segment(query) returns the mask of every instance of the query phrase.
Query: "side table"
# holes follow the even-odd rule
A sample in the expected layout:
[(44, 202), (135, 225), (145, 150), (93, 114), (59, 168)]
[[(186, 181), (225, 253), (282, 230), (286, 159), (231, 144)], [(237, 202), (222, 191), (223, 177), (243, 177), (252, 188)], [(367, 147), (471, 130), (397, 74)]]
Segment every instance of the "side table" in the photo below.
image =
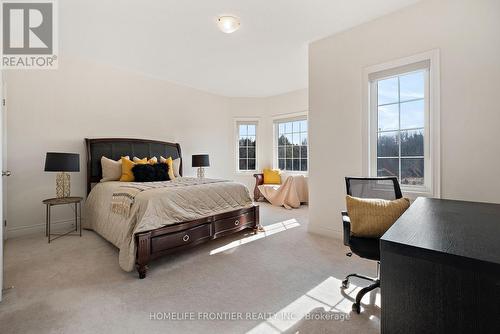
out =
[[(46, 206), (46, 226), (45, 233), (49, 243), (54, 240), (60, 237), (67, 235), (78, 235), (81, 237), (82, 233), (81, 226), (81, 203), (83, 199), (82, 197), (65, 197), (61, 198), (54, 198), (43, 200), (43, 202)], [(75, 231), (71, 230), (65, 233), (58, 233), (60, 234), (51, 233), (51, 210), (52, 206), (63, 205), (66, 204), (74, 204), (75, 218)], [(80, 212), (80, 219), (78, 219), (78, 212)], [(79, 234), (71, 232), (78, 232), (79, 227)], [(51, 239), (51, 236), (56, 236), (56, 237)]]

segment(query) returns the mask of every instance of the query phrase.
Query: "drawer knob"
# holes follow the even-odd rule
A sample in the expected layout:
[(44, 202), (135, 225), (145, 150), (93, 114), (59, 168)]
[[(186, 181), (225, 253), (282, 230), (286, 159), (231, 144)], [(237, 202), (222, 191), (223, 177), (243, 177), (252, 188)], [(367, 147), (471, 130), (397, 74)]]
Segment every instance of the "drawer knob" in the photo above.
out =
[(190, 238), (190, 236), (186, 234), (186, 235), (183, 236), (183, 241), (187, 242)]
[(235, 220), (234, 225), (237, 226), (241, 223), (240, 222), (239, 220)]

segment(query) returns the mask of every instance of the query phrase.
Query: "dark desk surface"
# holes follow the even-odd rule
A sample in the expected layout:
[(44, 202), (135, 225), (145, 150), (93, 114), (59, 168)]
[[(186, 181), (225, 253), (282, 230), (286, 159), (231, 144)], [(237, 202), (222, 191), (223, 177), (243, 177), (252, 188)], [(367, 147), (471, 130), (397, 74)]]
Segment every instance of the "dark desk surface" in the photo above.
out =
[(382, 242), (397, 244), (449, 255), (453, 255), (496, 264), (500, 264), (500, 204), (495, 204), (448, 200), (418, 198), (411, 206), (381, 238)]
[(380, 271), (381, 293), (381, 334), (403, 333), (408, 334), (435, 333), (500, 333), (500, 303), (498, 302), (500, 294), (500, 204), (477, 203), (460, 201), (418, 198), (411, 206), (384, 235), (381, 240), (381, 267)]

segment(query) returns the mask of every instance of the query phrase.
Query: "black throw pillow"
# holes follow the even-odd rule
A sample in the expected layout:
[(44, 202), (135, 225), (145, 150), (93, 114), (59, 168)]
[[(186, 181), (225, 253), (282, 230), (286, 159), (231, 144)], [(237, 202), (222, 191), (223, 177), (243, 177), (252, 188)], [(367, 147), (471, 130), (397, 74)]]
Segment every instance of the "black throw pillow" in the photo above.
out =
[(168, 174), (169, 168), (168, 164), (164, 163), (158, 163), (153, 165), (155, 172), (155, 181), (169, 181), (170, 179), (169, 175)]
[(154, 165), (146, 164), (136, 164), (132, 169), (133, 175), (134, 173), (135, 182), (147, 182), (162, 181), (166, 181), (170, 180), (168, 173), (168, 165), (165, 163), (152, 164)]
[(155, 181), (155, 177), (156, 173), (154, 168), (153, 165), (147, 164), (136, 164), (132, 169), (133, 175), (134, 173), (135, 182), (150, 182)]

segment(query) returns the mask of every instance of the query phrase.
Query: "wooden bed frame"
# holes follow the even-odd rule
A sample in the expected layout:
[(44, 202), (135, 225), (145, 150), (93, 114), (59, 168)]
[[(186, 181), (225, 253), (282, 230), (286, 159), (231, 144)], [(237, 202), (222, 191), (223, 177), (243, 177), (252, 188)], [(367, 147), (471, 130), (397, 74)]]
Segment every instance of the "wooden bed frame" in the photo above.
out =
[[(193, 247), (203, 242), (231, 234), (250, 228), (256, 233), (259, 229), (259, 206), (255, 205), (249, 208), (240, 209), (191, 221), (180, 222), (145, 232), (137, 233), (135, 237), (137, 249), (136, 258), (136, 266), (140, 279), (145, 279), (149, 261), (173, 252)], [(182, 160), (180, 144), (152, 140), (121, 138), (98, 138), (96, 139), (85, 139), (87, 154), (87, 197), (90, 192), (93, 183), (98, 183), (102, 177), (102, 172), (100, 160), (102, 156), (117, 160), (126, 155), (139, 157), (170, 156), (175, 159), (181, 158), (180, 174), (182, 177)]]

